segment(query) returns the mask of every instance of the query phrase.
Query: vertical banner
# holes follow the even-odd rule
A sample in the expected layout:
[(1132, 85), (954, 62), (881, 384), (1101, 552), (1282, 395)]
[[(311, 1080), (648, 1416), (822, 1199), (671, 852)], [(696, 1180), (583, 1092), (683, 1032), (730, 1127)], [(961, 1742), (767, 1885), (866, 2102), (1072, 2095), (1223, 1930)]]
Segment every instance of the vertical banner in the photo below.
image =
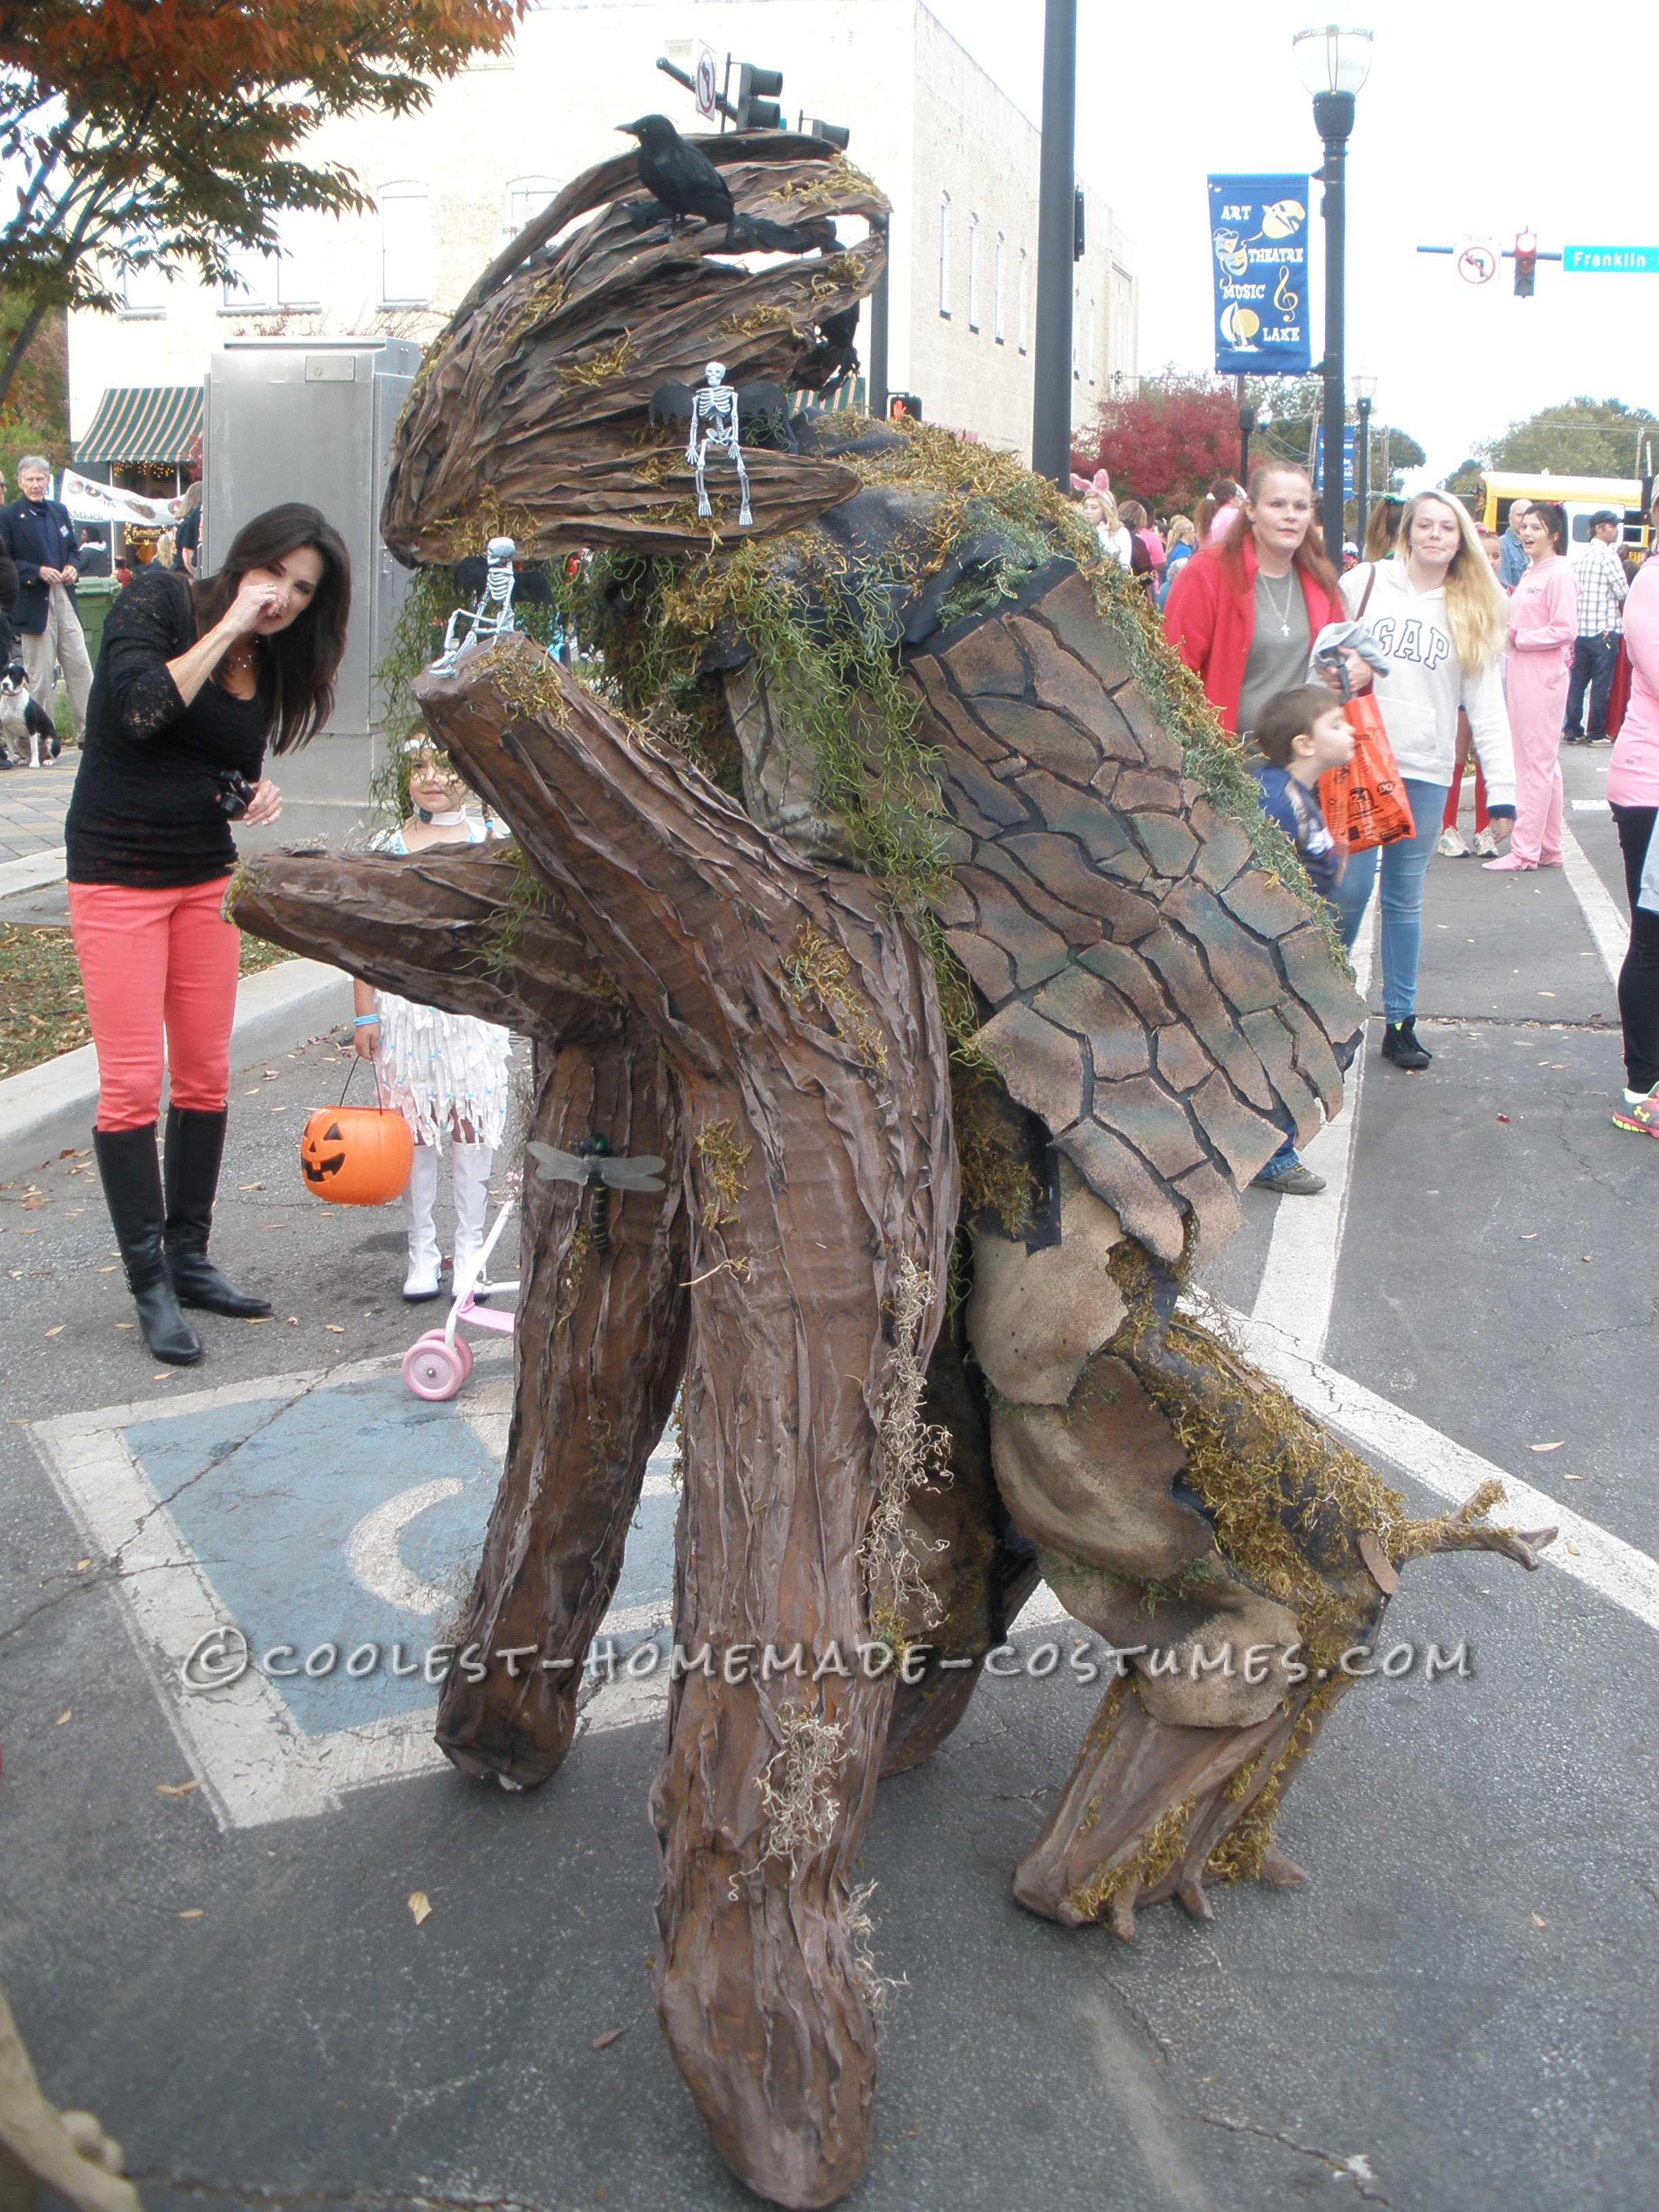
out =
[(1305, 175), (1211, 176), (1207, 180), (1214, 289), (1215, 369), (1218, 374), (1305, 375), (1311, 363), (1308, 308), (1307, 254), (1309, 179)]
[[(1355, 425), (1346, 425), (1343, 434), (1343, 495), (1345, 501), (1355, 497), (1355, 465), (1357, 428)], [(1324, 451), (1323, 423), (1316, 428), (1314, 468), (1312, 472), (1314, 489), (1317, 495), (1323, 491)]]

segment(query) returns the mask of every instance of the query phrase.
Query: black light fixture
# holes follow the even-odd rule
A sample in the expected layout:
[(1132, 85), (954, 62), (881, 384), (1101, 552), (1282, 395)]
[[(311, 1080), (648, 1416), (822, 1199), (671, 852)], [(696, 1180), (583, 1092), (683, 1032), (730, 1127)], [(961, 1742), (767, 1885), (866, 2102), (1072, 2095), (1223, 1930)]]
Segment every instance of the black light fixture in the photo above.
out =
[(1320, 370), (1325, 382), (1322, 412), (1324, 466), (1322, 516), (1328, 554), (1339, 567), (1343, 540), (1345, 392), (1346, 150), (1354, 122), (1356, 96), (1369, 75), (1374, 36), (1370, 30), (1326, 23), (1293, 34), (1292, 52), (1302, 81), (1313, 95), (1314, 118), (1323, 143), (1325, 158), (1318, 176), (1324, 187), (1322, 209), (1326, 246), (1325, 348)]

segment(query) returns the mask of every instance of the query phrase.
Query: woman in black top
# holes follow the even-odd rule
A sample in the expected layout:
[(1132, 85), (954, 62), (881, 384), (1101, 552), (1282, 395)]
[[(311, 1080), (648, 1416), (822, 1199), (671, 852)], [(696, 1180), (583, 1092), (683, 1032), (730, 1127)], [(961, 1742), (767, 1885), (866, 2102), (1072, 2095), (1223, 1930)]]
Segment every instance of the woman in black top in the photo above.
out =
[[(225, 1133), (229, 1038), (235, 1000), (240, 935), (220, 914), (235, 856), (230, 820), (261, 826), (277, 819), (281, 793), (263, 774), (266, 746), (280, 754), (307, 741), (329, 719), (349, 608), (349, 563), (343, 541), (316, 508), (293, 503), (267, 511), (239, 533), (220, 572), (201, 583), (155, 566), (141, 571), (110, 607), (91, 690), (82, 759), (65, 824), (70, 915), (100, 1078), (94, 1148), (144, 1338), (153, 1356), (180, 1364), (199, 1359), (203, 1345), (179, 1310), (180, 1303), (234, 1316), (268, 1314), (269, 1302), (237, 1292), (205, 1256)], [(156, 1146), (164, 1056), (170, 1084), (164, 1188)]]

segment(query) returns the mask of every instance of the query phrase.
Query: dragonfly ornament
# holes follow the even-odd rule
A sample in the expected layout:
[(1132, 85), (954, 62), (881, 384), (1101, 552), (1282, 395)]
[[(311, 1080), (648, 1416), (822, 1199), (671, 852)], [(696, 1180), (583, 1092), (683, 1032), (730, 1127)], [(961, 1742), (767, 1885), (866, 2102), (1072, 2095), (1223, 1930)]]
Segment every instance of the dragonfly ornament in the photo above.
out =
[(665, 1164), (662, 1158), (653, 1156), (612, 1156), (605, 1139), (592, 1135), (580, 1141), (574, 1153), (543, 1143), (531, 1142), (526, 1148), (540, 1163), (537, 1171), (541, 1179), (554, 1182), (567, 1182), (592, 1188), (587, 1228), (592, 1248), (599, 1254), (608, 1250), (610, 1190), (658, 1192), (666, 1188), (660, 1173)]

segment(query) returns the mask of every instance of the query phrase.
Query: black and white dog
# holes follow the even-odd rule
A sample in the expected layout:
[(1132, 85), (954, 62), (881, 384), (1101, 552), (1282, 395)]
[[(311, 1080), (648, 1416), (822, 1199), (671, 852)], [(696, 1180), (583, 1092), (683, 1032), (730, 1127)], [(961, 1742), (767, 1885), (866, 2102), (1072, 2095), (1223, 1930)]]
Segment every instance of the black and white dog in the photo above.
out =
[(51, 720), (28, 691), (25, 668), (20, 661), (13, 660), (0, 673), (0, 763), (6, 767), (22, 765), (26, 757), (30, 766), (40, 768), (57, 759), (61, 752), (61, 743)]

